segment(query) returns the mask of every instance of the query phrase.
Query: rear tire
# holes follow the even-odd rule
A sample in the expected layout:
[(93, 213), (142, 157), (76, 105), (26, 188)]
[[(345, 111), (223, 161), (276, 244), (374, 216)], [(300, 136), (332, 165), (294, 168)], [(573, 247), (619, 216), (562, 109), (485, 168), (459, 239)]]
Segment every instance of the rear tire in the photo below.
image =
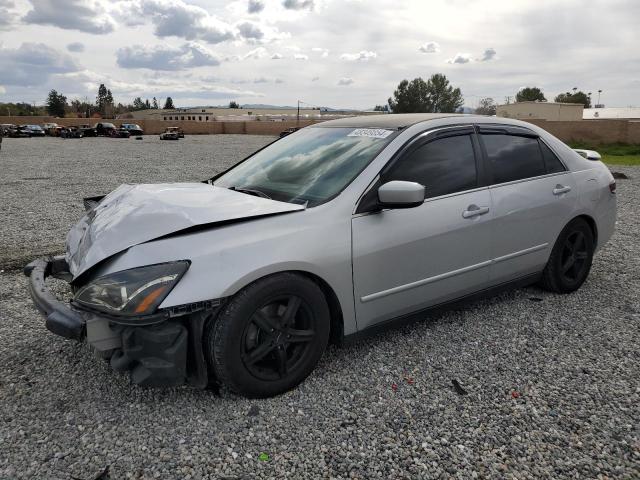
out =
[(592, 263), (594, 248), (594, 239), (592, 230), (585, 220), (578, 218), (567, 224), (558, 237), (542, 276), (541, 285), (544, 289), (557, 293), (570, 293), (577, 290), (584, 282), (589, 274)]
[(205, 337), (205, 354), (208, 364), (219, 381), (233, 391), (250, 398), (263, 398), (278, 395), (295, 387), (309, 375), (318, 363), (328, 343), (330, 327), (330, 313), (325, 297), (317, 284), (307, 277), (292, 273), (281, 273), (259, 280), (245, 288), (233, 297), (208, 327)]

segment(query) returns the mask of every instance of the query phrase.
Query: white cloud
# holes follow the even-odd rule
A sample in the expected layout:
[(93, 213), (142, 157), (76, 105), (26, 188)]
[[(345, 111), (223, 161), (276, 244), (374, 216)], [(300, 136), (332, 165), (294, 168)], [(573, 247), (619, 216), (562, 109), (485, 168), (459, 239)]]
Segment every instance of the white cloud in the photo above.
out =
[(301, 60), (305, 61), (309, 59), (308, 55), (304, 54), (301, 54), (297, 53), (293, 55), (293, 58), (296, 60)]
[(318, 76), (316, 76), (312, 78), (311, 81), (314, 82), (318, 81), (321, 78)]
[(76, 30), (96, 34), (104, 34), (112, 32), (115, 28), (115, 23), (113, 19), (106, 11), (102, 4), (94, 0), (30, 0), (33, 8), (23, 18), (24, 23), (55, 26), (64, 29)]
[(215, 66), (221, 64), (216, 56), (204, 46), (194, 42), (189, 42), (178, 48), (162, 45), (150, 47), (139, 45), (135, 45), (118, 49), (116, 53), (118, 65), (123, 68), (142, 68), (156, 70), (172, 71), (204, 66)]
[(267, 50), (263, 47), (258, 47), (248, 52), (244, 55), (242, 57), (243, 61), (250, 58), (255, 59), (259, 59), (267, 57), (269, 54)]
[(314, 6), (314, 0), (283, 0), (282, 4), (285, 9), (292, 10), (305, 10), (303, 9), (313, 10)]
[(248, 2), (247, 11), (249, 14), (258, 13), (265, 9), (264, 8), (265, 6), (263, 1), (259, 0), (250, 0)]
[(6, 93), (6, 89), (1, 85), (0, 86), (0, 94), (4, 94)]
[(271, 57), (271, 59), (276, 60), (283, 59), (283, 55), (279, 53), (274, 53)]
[(0, 84), (5, 85), (36, 86), (45, 84), (52, 75), (73, 72), (80, 70), (79, 66), (69, 55), (60, 52), (42, 43), (23, 43), (20, 47), (13, 49), (0, 47)]
[(419, 47), (419, 51), (423, 53), (439, 53), (441, 50), (440, 45), (436, 42), (427, 42)]
[(14, 1), (8, 0), (0, 0), (0, 30), (5, 29), (9, 29), (12, 25), (17, 16), (11, 9), (15, 7)]
[(494, 59), (496, 55), (496, 50), (492, 48), (488, 48), (484, 50), (482, 57), (477, 60), (484, 62), (485, 61), (490, 61)]
[(377, 53), (372, 51), (361, 51), (358, 53), (345, 53), (340, 56), (340, 59), (347, 61), (359, 61), (366, 62), (373, 59), (377, 58)]
[(343, 77), (338, 80), (337, 85), (342, 86), (348, 86), (353, 84), (354, 82), (355, 81), (351, 78), (347, 77)]
[(189, 40), (199, 40), (214, 44), (224, 42), (235, 38), (233, 26), (215, 17), (203, 8), (186, 3), (182, 0), (141, 0), (140, 11), (144, 18), (150, 18), (155, 28), (154, 34), (159, 37), (175, 36)]
[(466, 53), (457, 53), (454, 57), (446, 60), (446, 63), (453, 64), (465, 64), (470, 62), (472, 57), (470, 54)]
[(315, 47), (311, 49), (313, 52), (317, 52), (320, 53), (322, 58), (325, 58), (329, 56), (329, 54), (330, 50), (326, 48), (316, 47)]
[(261, 29), (257, 24), (250, 22), (246, 21), (237, 25), (238, 31), (240, 36), (246, 39), (250, 39), (259, 40), (264, 37), (264, 33)]
[(85, 49), (84, 44), (80, 42), (74, 42), (67, 45), (67, 50), (71, 52), (78, 53), (82, 53)]

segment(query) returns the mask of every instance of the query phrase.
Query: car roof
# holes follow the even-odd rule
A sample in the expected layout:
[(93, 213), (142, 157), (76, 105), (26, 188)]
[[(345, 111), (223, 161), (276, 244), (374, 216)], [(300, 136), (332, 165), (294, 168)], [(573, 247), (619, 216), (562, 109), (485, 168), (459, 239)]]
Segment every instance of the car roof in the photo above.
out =
[(326, 121), (312, 126), (316, 127), (327, 127), (382, 128), (401, 129), (421, 122), (448, 117), (465, 117), (470, 115), (450, 113), (413, 113), (409, 114), (381, 114), (361, 116), (357, 116)]

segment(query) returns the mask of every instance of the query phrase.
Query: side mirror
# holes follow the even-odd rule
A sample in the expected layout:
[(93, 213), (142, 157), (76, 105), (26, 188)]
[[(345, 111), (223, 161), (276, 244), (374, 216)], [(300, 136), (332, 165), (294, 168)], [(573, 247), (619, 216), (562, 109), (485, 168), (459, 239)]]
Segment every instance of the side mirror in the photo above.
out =
[(380, 207), (387, 208), (411, 208), (423, 204), (425, 197), (425, 187), (419, 183), (406, 181), (391, 181), (381, 185), (378, 189), (378, 202)]

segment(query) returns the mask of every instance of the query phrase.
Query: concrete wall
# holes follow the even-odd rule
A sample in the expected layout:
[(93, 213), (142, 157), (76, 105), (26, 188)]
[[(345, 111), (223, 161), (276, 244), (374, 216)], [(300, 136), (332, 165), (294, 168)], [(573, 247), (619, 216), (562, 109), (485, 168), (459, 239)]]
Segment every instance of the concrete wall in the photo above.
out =
[[(640, 144), (640, 121), (630, 120), (590, 120), (568, 121), (549, 121), (537, 119), (526, 120), (543, 128), (565, 142), (582, 142), (594, 145), (606, 143), (623, 143)], [(303, 127), (318, 121), (306, 120), (301, 120), (298, 125), (296, 121), (272, 122), (263, 121), (229, 122), (169, 122), (149, 120), (135, 120), (148, 134), (161, 134), (167, 126), (181, 126), (186, 134), (236, 134), (277, 135), (284, 129), (297, 126)], [(0, 117), (0, 123), (27, 124), (39, 124), (51, 122), (69, 126), (87, 123), (93, 125), (96, 119), (57, 119), (49, 117)], [(134, 123), (126, 120), (104, 120), (119, 125), (123, 123)]]
[(531, 119), (541, 119), (555, 121), (577, 121), (583, 119), (583, 110), (584, 108), (582, 104), (547, 102), (538, 102), (527, 101), (501, 105), (497, 105), (496, 115), (500, 117), (519, 119), (527, 121)]
[(529, 122), (537, 125), (546, 130), (564, 142), (583, 142), (592, 145), (615, 143), (623, 143), (640, 144), (640, 122), (623, 120), (592, 120), (570, 121), (560, 121), (528, 120)]

